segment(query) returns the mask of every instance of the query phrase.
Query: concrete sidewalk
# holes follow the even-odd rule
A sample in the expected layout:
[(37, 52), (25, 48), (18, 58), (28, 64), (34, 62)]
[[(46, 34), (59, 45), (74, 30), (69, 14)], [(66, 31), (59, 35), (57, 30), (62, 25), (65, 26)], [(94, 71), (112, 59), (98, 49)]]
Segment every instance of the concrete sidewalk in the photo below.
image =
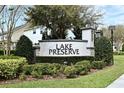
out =
[(124, 74), (121, 76), (111, 84), (106, 88), (124, 88)]

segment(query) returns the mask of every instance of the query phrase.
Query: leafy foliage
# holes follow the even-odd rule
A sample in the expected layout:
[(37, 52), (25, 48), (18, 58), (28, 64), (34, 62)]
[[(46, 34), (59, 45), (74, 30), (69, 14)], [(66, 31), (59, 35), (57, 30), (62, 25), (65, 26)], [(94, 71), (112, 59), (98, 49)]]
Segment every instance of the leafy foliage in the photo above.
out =
[(21, 73), (23, 65), (26, 64), (26, 59), (24, 58), (11, 59), (5, 58), (7, 59), (1, 59), (0, 57), (0, 79), (11, 79), (15, 78)]
[(124, 43), (122, 46), (122, 51), (124, 51)]
[(79, 6), (69, 5), (63, 6), (61, 5), (57, 6), (43, 5), (39, 5), (37, 6), (29, 7), (26, 13), (26, 15), (29, 17), (25, 19), (27, 20), (27, 21), (32, 23), (33, 26), (41, 26), (45, 27), (50, 30), (52, 34), (50, 38), (55, 39), (65, 39), (66, 34), (66, 30), (74, 28), (73, 29), (75, 30), (73, 31), (76, 36), (76, 38), (81, 38), (81, 28), (85, 26), (87, 24), (91, 24), (96, 23), (97, 20), (101, 17), (101, 13), (99, 13), (99, 12), (95, 10), (93, 6)]
[(67, 66), (64, 71), (64, 75), (65, 74), (67, 78), (74, 78), (78, 75), (76, 75), (77, 71), (75, 67), (73, 66)]
[(26, 57), (26, 58), (30, 64), (31, 63), (33, 62), (34, 54), (33, 50), (32, 43), (30, 40), (30, 39), (23, 35), (24, 36), (21, 36), (19, 41), (17, 42), (15, 55), (19, 56)]
[(76, 74), (79, 75), (84, 75), (88, 73), (88, 70), (86, 66), (82, 65), (76, 65), (74, 66), (76, 69)]
[(82, 61), (80, 61), (75, 64), (75, 68), (77, 69), (77, 73), (81, 75), (87, 74), (90, 70), (91, 69), (91, 65), (90, 61), (86, 60)]
[(6, 55), (4, 56), (0, 56), (0, 59), (20, 59), (20, 57), (19, 56), (15, 56), (11, 55), (7, 56)]
[(112, 55), (113, 57), (112, 45), (110, 41), (110, 40), (105, 37), (99, 37), (101, 38), (97, 38), (95, 41), (95, 60), (99, 61), (104, 60), (105, 63), (106, 61), (106, 65), (111, 65), (112, 63)]
[[(115, 43), (116, 49), (118, 52), (120, 51), (121, 47), (121, 45), (124, 41), (124, 25), (120, 24), (121, 25), (116, 25), (116, 28), (113, 33), (113, 42)], [(105, 27), (101, 30), (103, 30), (103, 33), (105, 37), (110, 38), (111, 38), (111, 32), (112, 31), (108, 30), (109, 29)]]
[(43, 78), (42, 73), (41, 71), (32, 71), (31, 75), (35, 78)]
[(104, 61), (96, 61), (92, 62), (92, 68), (97, 69), (101, 69), (105, 67), (105, 65)]
[(86, 68), (89, 72), (91, 68), (91, 64), (90, 61), (86, 60), (78, 62), (74, 65), (78, 65), (86, 67)]
[(26, 75), (23, 73), (22, 72), (19, 76), (19, 80), (23, 80), (21, 81), (26, 80)]
[[(0, 14), (0, 32), (3, 34), (7, 33), (6, 34), (6, 39), (3, 38), (2, 41), (7, 41), (5, 42), (4, 42), (0, 45), (2, 45), (1, 49), (2, 48), (5, 54), (3, 55), (10, 55), (12, 41), (12, 39), (11, 41), (12, 35), (17, 26), (18, 22), (21, 22), (19, 20), (23, 18), (24, 18), (24, 12), (26, 8), (26, 7), (22, 5), (23, 6), (19, 5), (14, 5), (16, 6), (10, 5), (4, 5)], [(21, 23), (20, 24), (21, 26)]]
[(27, 75), (32, 75), (32, 73), (37, 73), (38, 74), (42, 73), (42, 75), (52, 75), (52, 76), (61, 72), (61, 74), (64, 70), (65, 66), (60, 64), (54, 63), (53, 64), (49, 63), (36, 63), (38, 64), (29, 65), (25, 65), (23, 68), (23, 72)]
[(83, 60), (87, 60), (92, 61), (94, 60), (94, 57), (36, 57), (37, 64), (38, 63), (55, 63), (64, 64), (64, 60), (65, 62), (66, 60), (68, 65), (74, 64)]

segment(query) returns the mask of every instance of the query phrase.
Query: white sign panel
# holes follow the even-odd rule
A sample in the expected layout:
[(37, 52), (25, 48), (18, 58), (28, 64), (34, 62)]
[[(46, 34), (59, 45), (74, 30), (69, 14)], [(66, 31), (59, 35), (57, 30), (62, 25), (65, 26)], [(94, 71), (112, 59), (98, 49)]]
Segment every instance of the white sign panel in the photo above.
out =
[(94, 49), (88, 49), (87, 47), (87, 43), (86, 41), (82, 41), (78, 42), (80, 41), (76, 42), (77, 41), (73, 42), (75, 41), (71, 42), (65, 42), (67, 41), (61, 42), (54, 42), (56, 41), (50, 42), (52, 41), (48, 42), (42, 42), (41, 40), (40, 45), (40, 52), (39, 56), (43, 56), (50, 57), (50, 56), (53, 57), (51, 56), (55, 57), (53, 56), (58, 57), (73, 56), (94, 56)]

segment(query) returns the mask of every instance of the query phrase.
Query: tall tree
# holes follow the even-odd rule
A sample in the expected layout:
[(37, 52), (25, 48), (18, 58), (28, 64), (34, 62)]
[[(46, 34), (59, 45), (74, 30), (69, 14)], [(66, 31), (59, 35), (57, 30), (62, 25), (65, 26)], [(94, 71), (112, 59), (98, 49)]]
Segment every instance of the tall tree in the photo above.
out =
[[(11, 6), (4, 6), (4, 9), (3, 7), (0, 15), (0, 27), (3, 37), (2, 36), (3, 41), (2, 39), (3, 43), (2, 41), (3, 49), (4, 50), (5, 50), (4, 54), (9, 55), (10, 55), (11, 42), (11, 38), (13, 33), (13, 30), (16, 28), (17, 24), (17, 23), (21, 17), (22, 17), (24, 13), (23, 14), (24, 10), (24, 6), (16, 5), (17, 6), (13, 6), (9, 5)], [(6, 32), (6, 39), (5, 41), (5, 36), (4, 35)]]
[(44, 5), (44, 6), (42, 5), (38, 6), (29, 7), (26, 13), (28, 17), (27, 16), (26, 20), (32, 23), (32, 26), (44, 26), (49, 29), (51, 30), (52, 34), (51, 38), (56, 39), (65, 39), (66, 31), (66, 30), (74, 28), (73, 29), (75, 30), (73, 31), (77, 38), (81, 38), (81, 34), (80, 36), (81, 31), (80, 31), (82, 27), (83, 27), (87, 24), (93, 25), (91, 24), (93, 24), (101, 17), (101, 13), (97, 12), (99, 11), (96, 12), (94, 7), (92, 6), (80, 6), (68, 5), (64, 6), (60, 5), (56, 6)]
[[(114, 30), (113, 36), (113, 40), (117, 49), (117, 51), (120, 51), (121, 48), (123, 43), (124, 43), (124, 25), (116, 25), (116, 30)], [(111, 38), (111, 33), (108, 29), (107, 31), (107, 28), (103, 28), (103, 32), (104, 36), (105, 36), (109, 38)]]
[(5, 6), (6, 5), (0, 5), (0, 13), (4, 10)]

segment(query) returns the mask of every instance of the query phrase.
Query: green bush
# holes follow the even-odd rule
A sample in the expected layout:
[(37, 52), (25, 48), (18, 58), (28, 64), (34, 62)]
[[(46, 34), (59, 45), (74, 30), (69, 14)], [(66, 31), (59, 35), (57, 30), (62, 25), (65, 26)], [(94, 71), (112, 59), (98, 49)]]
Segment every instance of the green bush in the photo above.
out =
[(12, 79), (18, 77), (19, 75), (22, 71), (23, 66), (26, 64), (26, 59), (24, 58), (19, 58), (17, 59), (0, 59), (0, 79)]
[(80, 65), (75, 65), (77, 75), (84, 75), (88, 74), (88, 70), (86, 66)]
[(77, 69), (73, 66), (67, 66), (64, 71), (64, 75), (65, 74), (67, 78), (73, 78), (77, 77)]
[[(26, 75), (32, 75), (32, 72), (34, 73), (35, 72), (36, 73), (37, 72), (37, 73), (40, 73), (41, 71), (42, 75), (52, 75), (52, 76), (56, 74), (61, 73), (64, 71), (65, 66), (61, 64), (53, 63), (53, 64), (52, 63), (37, 63), (38, 64), (26, 65), (23, 67), (23, 73), (25, 73)], [(34, 72), (33, 71), (34, 71)]]
[(51, 64), (50, 68), (51, 66), (51, 75), (54, 76), (60, 73), (63, 73), (65, 66), (61, 64), (56, 63), (52, 63), (54, 64)]
[(85, 67), (89, 72), (91, 68), (91, 64), (90, 61), (86, 60), (78, 62), (74, 65), (79, 65)]
[(122, 50), (124, 53), (124, 43), (122, 46)]
[(33, 63), (34, 54), (33, 49), (32, 43), (30, 39), (27, 37), (23, 35), (24, 36), (21, 36), (19, 41), (17, 43), (16, 48), (15, 55), (19, 56), (26, 57), (26, 59), (27, 59), (29, 63)]
[(31, 77), (38, 78), (43, 78), (42, 71), (32, 71), (31, 75), (33, 76)]
[(88, 60), (93, 61), (94, 59), (94, 57), (36, 57), (36, 62), (39, 63), (55, 63), (64, 64), (64, 61), (67, 61), (68, 62), (67, 65), (75, 64), (77, 62), (84, 60)]
[(103, 69), (105, 67), (105, 63), (102, 61), (96, 61), (92, 62), (92, 68), (97, 69)]
[(110, 41), (110, 40), (105, 37), (99, 37), (101, 38), (97, 38), (95, 41), (95, 60), (98, 61), (104, 60), (105, 63), (106, 61), (106, 65), (112, 65), (112, 55), (113, 57), (112, 45)]
[(36, 64), (35, 68), (33, 69), (36, 70), (40, 70), (41, 71), (43, 75), (51, 75), (52, 73), (52, 65), (48, 63), (43, 63), (45, 64)]
[(0, 55), (4, 55), (3, 50), (0, 50)]
[(26, 75), (23, 73), (22, 72), (19, 76), (19, 80), (26, 80)]
[(0, 56), (0, 59), (20, 59), (22, 57), (10, 55), (8, 56), (4, 55), (6, 56), (1, 55), (3, 56)]
[(24, 65), (23, 68), (23, 73), (26, 75), (31, 75), (31, 74), (34, 69), (34, 66), (36, 65)]

